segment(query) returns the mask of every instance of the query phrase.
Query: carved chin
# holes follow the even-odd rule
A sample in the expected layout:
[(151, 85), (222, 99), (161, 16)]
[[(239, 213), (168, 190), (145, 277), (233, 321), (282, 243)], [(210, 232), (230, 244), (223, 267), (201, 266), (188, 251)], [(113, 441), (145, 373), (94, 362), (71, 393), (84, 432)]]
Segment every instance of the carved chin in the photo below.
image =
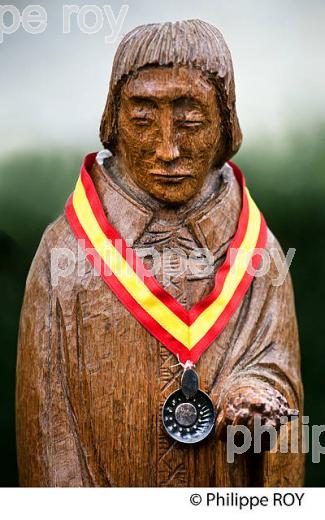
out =
[(152, 196), (159, 200), (172, 204), (184, 204), (196, 194), (198, 187), (195, 182), (185, 179), (176, 183), (157, 183), (148, 190)]

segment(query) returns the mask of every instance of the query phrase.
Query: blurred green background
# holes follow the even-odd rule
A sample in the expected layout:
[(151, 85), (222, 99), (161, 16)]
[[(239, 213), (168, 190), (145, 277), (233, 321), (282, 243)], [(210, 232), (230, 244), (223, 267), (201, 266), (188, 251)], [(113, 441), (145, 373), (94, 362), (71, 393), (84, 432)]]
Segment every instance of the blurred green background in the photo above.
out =
[[(259, 139), (251, 149), (243, 146), (243, 150), (236, 156), (235, 161), (244, 171), (251, 192), (265, 216), (269, 226), (278, 238), (285, 252), (291, 247), (297, 249), (291, 269), (295, 290), (302, 354), (302, 370), (305, 389), (305, 415), (310, 416), (310, 424), (325, 424), (324, 389), (324, 349), (325, 321), (324, 316), (325, 280), (325, 174), (325, 126), (319, 126), (305, 135), (293, 132), (282, 144), (281, 149), (267, 139)], [(0, 283), (1, 290), (0, 309), (1, 346), (0, 353), (0, 387), (1, 411), (0, 418), (2, 457), (0, 486), (17, 486), (15, 450), (14, 399), (15, 383), (15, 363), (18, 322), (26, 275), (44, 229), (63, 209), (66, 198), (72, 190), (79, 171), (83, 151), (61, 151), (46, 154), (32, 153), (10, 156), (0, 161)], [(312, 463), (308, 454), (307, 461), (306, 486), (325, 486), (325, 456), (318, 465)], [(325, 446), (325, 433), (321, 441)]]

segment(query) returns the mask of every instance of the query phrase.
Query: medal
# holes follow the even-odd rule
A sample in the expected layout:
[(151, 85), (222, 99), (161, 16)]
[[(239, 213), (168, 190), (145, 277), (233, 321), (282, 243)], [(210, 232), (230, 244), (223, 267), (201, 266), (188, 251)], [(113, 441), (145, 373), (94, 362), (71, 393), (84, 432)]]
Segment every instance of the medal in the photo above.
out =
[(181, 389), (174, 391), (165, 401), (162, 412), (162, 418), (164, 427), (169, 436), (181, 443), (188, 444), (192, 444), (197, 443), (203, 440), (209, 435), (213, 428), (215, 419), (215, 413), (213, 404), (209, 396), (199, 389), (199, 383), (198, 376), (194, 369), (192, 364), (185, 364), (183, 373), (181, 379)]
[(183, 306), (162, 287), (151, 272), (147, 269), (134, 251), (108, 220), (89, 173), (96, 159), (96, 152), (86, 157), (74, 192), (70, 197), (66, 205), (66, 214), (72, 230), (85, 252), (87, 257), (105, 282), (124, 306), (146, 329), (153, 336), (176, 356), (184, 368), (181, 383), (181, 388), (169, 396), (163, 407), (163, 424), (168, 434), (174, 439), (187, 444), (197, 443), (207, 437), (213, 428), (215, 414), (213, 404), (208, 395), (199, 389), (198, 377), (193, 367), (207, 348), (214, 342), (238, 307), (247, 291), (261, 262), (259, 251), (265, 248), (267, 237), (267, 227), (263, 216), (252, 199), (246, 186), (243, 174), (235, 164), (228, 162), (242, 191), (242, 207), (236, 232), (229, 246), (225, 260), (216, 272), (214, 287), (210, 293), (189, 310)]

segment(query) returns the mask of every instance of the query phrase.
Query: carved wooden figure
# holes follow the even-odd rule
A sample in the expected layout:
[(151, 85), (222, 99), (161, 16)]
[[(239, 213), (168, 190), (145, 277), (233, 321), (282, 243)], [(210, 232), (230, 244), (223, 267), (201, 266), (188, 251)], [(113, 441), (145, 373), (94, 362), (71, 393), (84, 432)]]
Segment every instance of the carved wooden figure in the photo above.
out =
[[(140, 26), (124, 37), (115, 56), (108, 97), (99, 132), (105, 151), (87, 156), (75, 191), (67, 204), (65, 213), (46, 229), (28, 275), (21, 317), (17, 369), (17, 438), (20, 482), (22, 486), (290, 486), (303, 485), (303, 454), (270, 452), (267, 445), (259, 455), (251, 449), (227, 462), (226, 425), (244, 425), (252, 432), (254, 417), (279, 430), (280, 418), (302, 413), (303, 397), (300, 373), (300, 357), (292, 287), (289, 274), (281, 285), (273, 283), (278, 274), (273, 252), (284, 258), (280, 247), (248, 193), (239, 169), (228, 160), (239, 150), (242, 137), (236, 113), (234, 77), (230, 53), (220, 32), (208, 23), (196, 20), (173, 23)], [(183, 371), (195, 369), (199, 377), (199, 388), (212, 401), (217, 425), (202, 442), (191, 442), (204, 428), (195, 396), (182, 396), (185, 406), (162, 413), (165, 400), (178, 389)], [(230, 249), (250, 249), (249, 245), (269, 255), (269, 269), (259, 276), (235, 255), (232, 266)], [(251, 256), (250, 268), (260, 267), (261, 257)], [(301, 420), (290, 421), (284, 431), (289, 434)]]

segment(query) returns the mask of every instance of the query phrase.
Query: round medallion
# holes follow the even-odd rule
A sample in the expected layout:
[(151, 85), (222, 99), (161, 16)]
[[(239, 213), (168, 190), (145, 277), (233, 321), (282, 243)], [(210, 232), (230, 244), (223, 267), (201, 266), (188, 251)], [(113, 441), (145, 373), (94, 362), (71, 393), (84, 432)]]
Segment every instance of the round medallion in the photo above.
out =
[(197, 416), (197, 411), (194, 405), (190, 403), (186, 402), (185, 403), (181, 403), (176, 407), (175, 412), (175, 418), (178, 423), (182, 426), (191, 426), (196, 422)]
[(174, 439), (182, 443), (193, 444), (201, 441), (207, 437), (213, 429), (215, 417), (214, 407), (211, 400), (207, 394), (199, 390), (191, 397), (186, 397), (181, 389), (171, 394), (165, 402), (162, 413), (163, 417), (163, 423), (167, 433)]

